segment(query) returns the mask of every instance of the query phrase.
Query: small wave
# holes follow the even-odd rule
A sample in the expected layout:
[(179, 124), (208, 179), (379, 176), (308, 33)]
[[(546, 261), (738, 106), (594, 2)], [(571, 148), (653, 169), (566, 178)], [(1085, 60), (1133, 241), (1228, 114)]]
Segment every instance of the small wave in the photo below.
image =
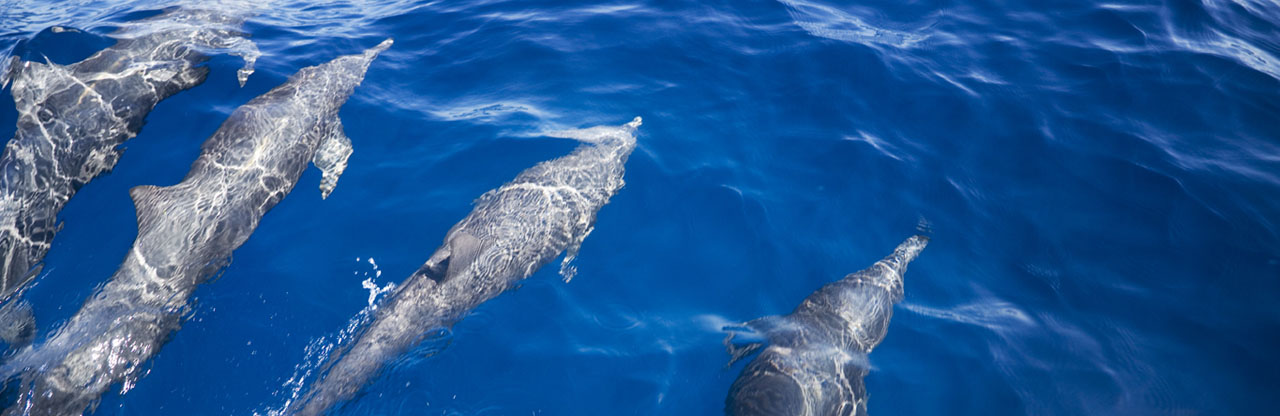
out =
[(908, 303), (902, 305), (905, 309), (920, 315), (986, 328), (998, 332), (1014, 328), (1024, 328), (1036, 325), (1034, 320), (1026, 313), (1011, 303), (1000, 301), (978, 302), (945, 309), (930, 307)]
[(459, 120), (486, 120), (518, 113), (527, 114), (539, 118), (544, 118), (547, 114), (533, 106), (518, 103), (500, 102), (475, 107), (465, 108), (454, 108), (439, 110), (432, 113), (442, 119), (454, 121)]
[(1174, 47), (1194, 53), (1222, 57), (1267, 75), (1280, 81), (1280, 59), (1274, 54), (1280, 46), (1276, 42), (1276, 25), (1280, 23), (1280, 13), (1276, 12), (1276, 4), (1265, 5), (1256, 0), (1203, 0), (1199, 6), (1210, 19), (1199, 25), (1188, 25), (1181, 21), (1175, 13), (1166, 11), (1161, 13), (1163, 29)]
[[(1274, 22), (1280, 20), (1280, 10), (1274, 0), (1228, 0), (1232, 3), (1246, 10), (1259, 18), (1264, 18)], [(1213, 2), (1213, 0), (1209, 0), (1206, 2)]]
[(859, 131), (857, 135), (851, 136), (845, 136), (844, 140), (866, 143), (879, 152), (884, 155), (895, 160), (903, 161), (904, 157), (898, 154), (902, 152), (895, 146), (878, 137), (865, 132)]
[(368, 86), (366, 93), (369, 99), (398, 110), (415, 113), (433, 119), (445, 121), (465, 121), (481, 124), (492, 124), (514, 118), (545, 120), (559, 118), (559, 114), (544, 109), (533, 99), (523, 99), (516, 97), (504, 97), (482, 96), (464, 97), (448, 102), (438, 104), (409, 97), (396, 90), (374, 86)]
[(1230, 59), (1240, 64), (1265, 74), (1280, 81), (1280, 59), (1263, 49), (1258, 47), (1243, 39), (1234, 37), (1218, 31), (1213, 31), (1205, 39), (1196, 39), (1181, 36), (1176, 33), (1171, 33), (1170, 38), (1174, 44), (1197, 53), (1214, 55)]
[(599, 16), (618, 17), (625, 14), (645, 13), (646, 9), (638, 4), (603, 4), (563, 10), (531, 10), (509, 11), (496, 11), (477, 15), (476, 17), (487, 20), (496, 20), (512, 22), (522, 22), (526, 23), (579, 21)]
[(834, 7), (813, 2), (794, 0), (778, 0), (786, 6), (794, 22), (812, 35), (830, 39), (863, 44), (869, 46), (876, 44), (902, 48), (909, 48), (929, 38), (929, 34), (918, 31), (900, 31), (875, 26), (852, 14)]

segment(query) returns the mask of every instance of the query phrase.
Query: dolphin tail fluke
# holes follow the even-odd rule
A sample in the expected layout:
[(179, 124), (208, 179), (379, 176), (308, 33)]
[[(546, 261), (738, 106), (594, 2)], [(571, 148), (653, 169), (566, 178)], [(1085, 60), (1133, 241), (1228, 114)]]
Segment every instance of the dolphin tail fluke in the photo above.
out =
[(322, 178), (320, 186), (322, 199), (326, 198), (335, 188), (339, 178), (347, 166), (349, 156), (354, 152), (351, 141), (345, 132), (340, 120), (335, 119), (323, 138), (318, 149), (313, 158), (313, 164), (322, 171)]

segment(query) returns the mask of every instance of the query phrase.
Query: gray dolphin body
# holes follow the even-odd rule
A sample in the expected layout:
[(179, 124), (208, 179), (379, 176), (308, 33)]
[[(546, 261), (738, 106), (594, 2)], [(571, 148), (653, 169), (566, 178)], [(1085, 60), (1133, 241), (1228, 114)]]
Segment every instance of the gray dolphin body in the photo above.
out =
[(322, 193), (328, 195), (352, 150), (337, 117), (338, 110), (362, 80), (371, 61), (392, 42), (388, 40), (362, 54), (343, 56), (324, 64), (302, 69), (283, 84), (238, 108), (202, 147), (202, 152), (183, 181), (169, 187), (139, 186), (130, 191), (138, 211), (138, 237), (116, 274), (46, 343), (21, 351), (10, 366), (24, 373), (18, 401), (5, 415), (79, 415), (113, 384), (123, 382), (126, 391), (140, 378), (143, 363), (157, 353), (171, 333), (179, 328), (193, 291), (225, 264), (234, 249), (248, 239), (266, 212), (289, 194), (310, 160), (323, 171)]
[[(764, 335), (768, 345), (743, 371), (733, 384), (726, 402), (726, 413), (735, 416), (758, 415), (832, 416), (837, 415), (866, 415), (866, 395), (863, 377), (868, 373), (865, 357), (886, 335), (894, 304), (903, 299), (903, 275), (908, 265), (927, 244), (927, 237), (913, 236), (897, 247), (893, 253), (866, 269), (849, 275), (838, 281), (827, 284), (809, 296), (790, 315), (768, 317), (749, 322), (746, 326)], [(730, 351), (737, 359), (759, 349), (762, 344), (750, 344), (741, 352)], [(734, 337), (732, 332), (725, 345)]]
[(425, 339), (429, 331), (450, 326), (475, 307), (509, 289), (567, 250), (562, 269), (567, 279), (571, 277), (569, 263), (592, 228), (597, 213), (623, 185), (624, 165), (636, 145), (634, 133), (642, 121), (638, 118), (623, 126), (604, 126), (551, 134), (586, 141), (569, 155), (541, 163), (520, 173), (514, 180), (481, 196), (470, 214), (450, 229), (443, 243), (420, 269), (408, 278), (378, 310), (373, 320), (344, 352), (334, 357), (323, 376), (301, 400), (290, 405), (287, 412), (318, 416), (337, 403), (349, 399), (366, 385), (386, 363), (405, 353)]
[[(125, 24), (111, 35), (118, 41), (112, 46), (74, 64), (63, 66), (48, 63), (20, 62), (14, 57), (12, 91), (19, 115), (16, 132), (0, 156), (0, 302), (6, 310), (15, 308), (16, 293), (39, 271), (37, 266), (46, 254), (57, 228), (56, 215), (80, 187), (114, 166), (121, 155), (117, 146), (137, 134), (145, 117), (159, 101), (203, 82), (210, 69), (199, 65), (209, 59), (205, 53), (219, 48), (244, 57), (247, 66), (238, 73), (242, 86), (258, 53), (255, 45), (238, 30), (244, 18), (210, 11), (174, 9), (150, 18)], [(31, 335), (30, 328), (9, 328), (0, 333), (8, 342), (15, 342)], [(0, 316), (17, 316), (2, 311)]]

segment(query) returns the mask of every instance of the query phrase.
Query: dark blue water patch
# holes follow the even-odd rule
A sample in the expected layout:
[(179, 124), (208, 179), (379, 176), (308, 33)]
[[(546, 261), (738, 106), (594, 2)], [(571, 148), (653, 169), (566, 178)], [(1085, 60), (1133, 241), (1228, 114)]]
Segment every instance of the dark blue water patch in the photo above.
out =
[[(16, 132), (16, 124), (18, 117), (18, 113), (16, 109), (16, 103), (11, 99), (6, 100), (0, 100), (0, 133), (1, 137), (12, 137)], [(6, 96), (12, 97), (11, 87), (11, 83), (0, 89)]]
[(56, 26), (44, 30), (32, 36), (29, 40), (19, 41), (13, 51), (13, 55), (27, 62), (51, 63), (59, 65), (66, 65), (80, 61), (103, 49), (115, 43), (111, 38), (76, 28)]

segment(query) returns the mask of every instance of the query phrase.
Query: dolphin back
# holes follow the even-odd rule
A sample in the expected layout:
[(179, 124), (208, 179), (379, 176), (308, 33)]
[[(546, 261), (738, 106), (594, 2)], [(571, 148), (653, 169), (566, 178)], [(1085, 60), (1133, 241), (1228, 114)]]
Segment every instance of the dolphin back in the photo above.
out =
[(476, 200), (475, 208), (446, 234), (443, 243), (423, 265), (401, 285), (377, 311), (375, 317), (343, 352), (334, 355), (325, 366), (321, 376), (299, 400), (287, 405), (285, 414), (318, 415), (354, 396), (391, 361), (423, 342), (433, 330), (449, 327), (474, 308), (506, 291), (564, 252), (567, 266), (591, 230), (596, 214), (623, 185), (624, 165), (635, 144), (635, 131), (641, 122), (639, 117), (621, 126), (604, 126), (550, 133), (545, 136), (570, 138), (585, 142), (570, 154), (540, 163), (523, 171), (510, 182), (487, 192)]

